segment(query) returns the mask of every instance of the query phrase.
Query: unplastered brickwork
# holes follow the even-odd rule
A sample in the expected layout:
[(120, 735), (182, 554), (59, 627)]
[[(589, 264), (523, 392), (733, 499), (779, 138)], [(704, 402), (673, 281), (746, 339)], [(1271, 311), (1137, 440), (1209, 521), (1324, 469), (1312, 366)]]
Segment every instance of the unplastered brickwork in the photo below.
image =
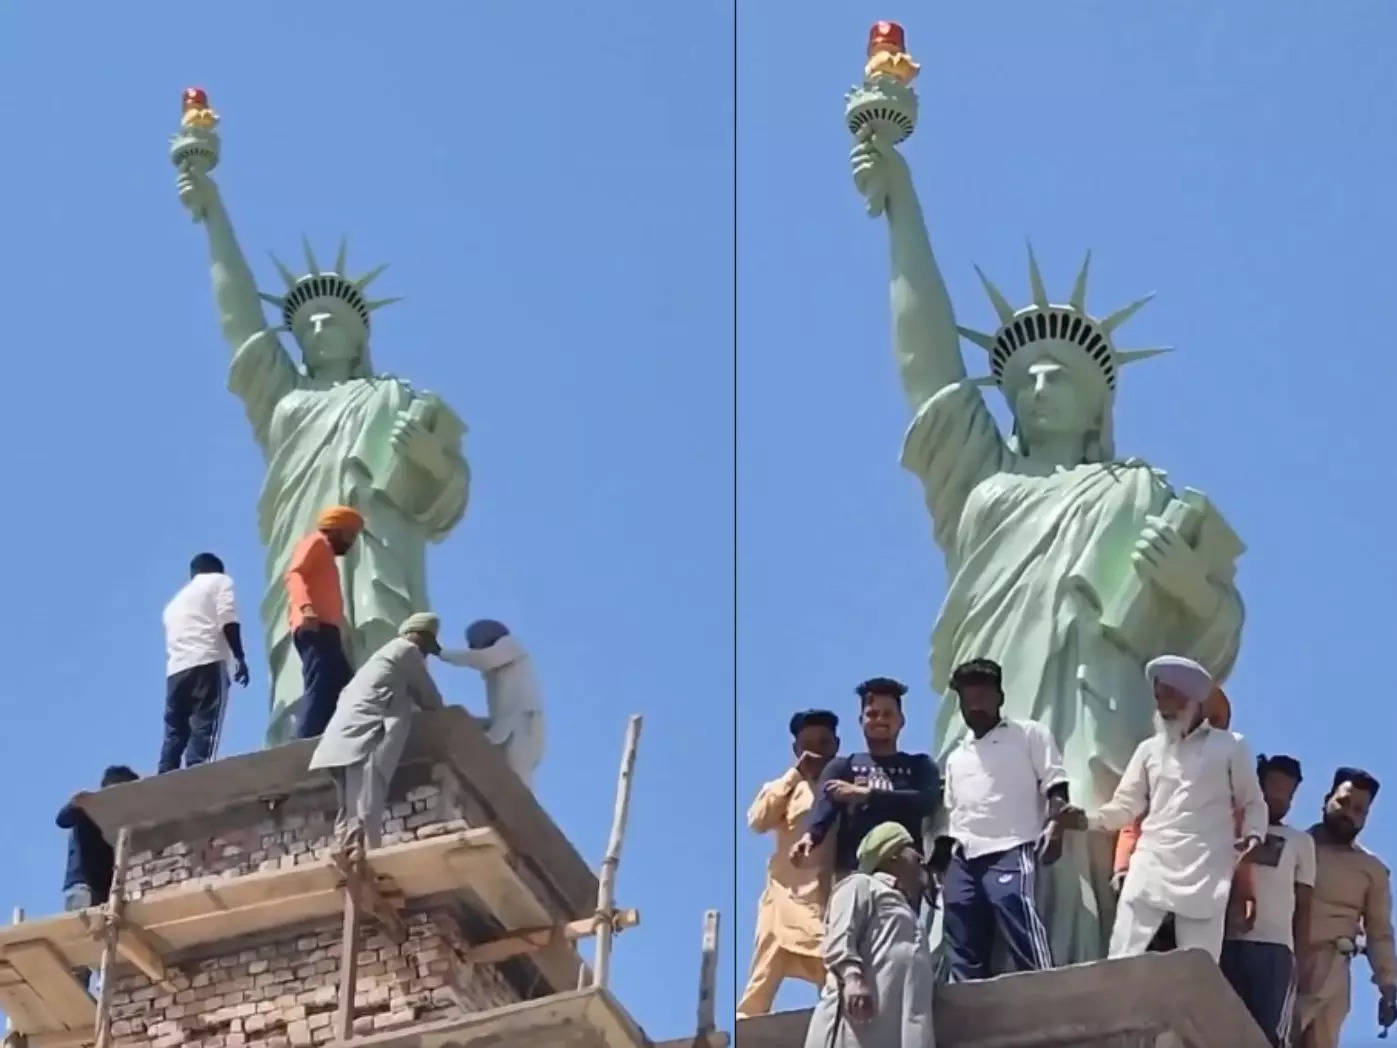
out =
[[(121, 1048), (208, 1048), (312, 1045), (332, 1042), (341, 960), (341, 920), (337, 917), (202, 948), (186, 956), (167, 957), (168, 986), (155, 985), (123, 965), (113, 983), (112, 1031)], [(410, 937), (397, 946), (370, 920), (362, 928), (353, 1024), (357, 1035), (433, 1022), (512, 1003), (542, 991), (535, 970), (514, 960), (498, 965), (467, 965), (458, 960), (456, 949), (494, 937), (499, 931), (462, 899), (451, 902), (434, 899), (410, 902), (403, 915)], [(125, 886), (129, 898), (276, 869), (324, 861), (331, 844), (335, 800), (333, 788), (323, 784), (158, 825), (134, 828)], [(383, 830), (384, 846), (496, 824), (500, 817), (444, 764), (417, 763), (401, 767), (392, 784)], [(518, 875), (544, 899), (551, 895), (546, 879), (527, 862), (510, 858)]]
[[(143, 975), (120, 976), (112, 987), (112, 1033), (120, 1048), (229, 1048), (243, 1045), (270, 1048), (323, 1044), (332, 1040), (341, 952), (340, 925), (337, 919), (314, 924), (267, 939), (228, 945), (171, 966), (169, 988), (151, 984)], [(495, 966), (470, 966), (457, 961), (456, 950), (466, 943), (454, 914), (440, 908), (405, 914), (409, 939), (397, 946), (369, 923), (364, 926), (357, 963), (357, 988), (353, 1021), (356, 1035), (452, 1018), (519, 1001), (521, 995)]]
[[(133, 848), (126, 874), (127, 897), (134, 898), (172, 886), (239, 876), (249, 873), (322, 861), (330, 844), (336, 799), (329, 786), (276, 799), (275, 808), (265, 802), (249, 802), (208, 817), (140, 830), (133, 834)], [(395, 777), (383, 828), (384, 846), (437, 836), (487, 823), (468, 819), (463, 792), (443, 766), (415, 765), (404, 769)]]

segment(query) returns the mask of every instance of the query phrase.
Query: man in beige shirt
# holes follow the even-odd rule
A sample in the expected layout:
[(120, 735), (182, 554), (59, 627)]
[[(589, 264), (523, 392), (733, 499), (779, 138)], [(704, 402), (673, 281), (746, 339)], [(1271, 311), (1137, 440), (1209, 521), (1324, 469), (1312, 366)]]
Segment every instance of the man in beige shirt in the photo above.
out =
[(805, 820), (815, 801), (815, 788), (823, 770), (838, 750), (837, 715), (825, 710), (810, 710), (793, 715), (790, 725), (796, 762), (781, 778), (765, 784), (748, 811), (748, 824), (755, 833), (774, 833), (776, 841), (759, 907), (751, 972), (747, 986), (737, 1008), (737, 1018), (768, 1014), (780, 985), (787, 976), (822, 986), (825, 972), (821, 958), (824, 914), (830, 888), (833, 834), (798, 869), (790, 859), (791, 850), (803, 832)]
[(1302, 1048), (1336, 1048), (1350, 1005), (1350, 962), (1356, 952), (1360, 928), (1366, 940), (1366, 954), (1381, 995), (1377, 1023), (1385, 1028), (1397, 1021), (1397, 960), (1391, 916), (1391, 895), (1388, 869), (1376, 856), (1355, 843), (1380, 785), (1371, 775), (1358, 769), (1345, 767), (1336, 772), (1332, 788), (1325, 800), (1322, 822), (1310, 829), (1316, 845), (1316, 876), (1312, 895), (1311, 918), (1305, 943), (1297, 943), (1298, 1045)]

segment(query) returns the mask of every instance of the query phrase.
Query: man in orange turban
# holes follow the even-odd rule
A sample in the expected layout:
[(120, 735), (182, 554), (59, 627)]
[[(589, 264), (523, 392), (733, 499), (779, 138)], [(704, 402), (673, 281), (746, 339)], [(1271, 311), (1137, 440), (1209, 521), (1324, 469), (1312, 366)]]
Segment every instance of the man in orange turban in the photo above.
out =
[(322, 511), (317, 520), (317, 530), (301, 540), (293, 552), (285, 578), (292, 638), (302, 663), (304, 691), (301, 702), (299, 738), (320, 737), (337, 705), (339, 693), (354, 675), (342, 638), (343, 603), (337, 557), (342, 557), (351, 549), (364, 525), (363, 516), (350, 506), (333, 506)]

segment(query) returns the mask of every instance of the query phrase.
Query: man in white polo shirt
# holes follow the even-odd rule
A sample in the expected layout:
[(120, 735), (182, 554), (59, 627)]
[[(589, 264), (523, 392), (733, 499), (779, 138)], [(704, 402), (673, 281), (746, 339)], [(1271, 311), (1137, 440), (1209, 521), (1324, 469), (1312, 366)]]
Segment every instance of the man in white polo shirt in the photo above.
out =
[(234, 679), (246, 687), (249, 674), (241, 639), (233, 586), (219, 557), (203, 552), (192, 559), (190, 580), (172, 599), (163, 612), (167, 659), (165, 730), (158, 771), (162, 773), (200, 764), (212, 759), (217, 750), (226, 704), (228, 680), (227, 664), (231, 657), (235, 664)]
[(1300, 763), (1294, 757), (1262, 755), (1258, 759), (1257, 772), (1269, 819), (1264, 841), (1252, 852), (1250, 865), (1255, 906), (1254, 912), (1227, 930), (1220, 959), (1221, 970), (1274, 1047), (1287, 1043), (1295, 995), (1295, 942), (1298, 934), (1307, 938), (1316, 864), (1315, 840), (1308, 833), (1283, 824), (1302, 778)]
[(952, 982), (989, 978), (996, 931), (1018, 971), (1042, 970), (1053, 967), (1048, 936), (1035, 904), (1037, 864), (1054, 862), (1061, 855), (1063, 814), (1085, 817), (1068, 805), (1068, 784), (1060, 753), (1048, 729), (1037, 722), (1005, 719), (1000, 715), (1004, 699), (1001, 666), (987, 659), (975, 659), (955, 669), (950, 681), (970, 733), (946, 759), (944, 796), (948, 815), (948, 833), (937, 842), (939, 855), (932, 865), (946, 867), (943, 880), (944, 932), (949, 949)]

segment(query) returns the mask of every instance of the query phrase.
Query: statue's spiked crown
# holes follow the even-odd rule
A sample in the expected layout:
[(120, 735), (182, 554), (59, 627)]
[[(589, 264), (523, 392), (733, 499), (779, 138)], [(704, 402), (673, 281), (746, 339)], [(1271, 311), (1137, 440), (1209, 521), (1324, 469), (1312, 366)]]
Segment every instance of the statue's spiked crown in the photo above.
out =
[(358, 320), (366, 337), (370, 328), (370, 316), (373, 311), (398, 301), (398, 297), (371, 301), (363, 292), (387, 267), (385, 263), (356, 279), (348, 278), (346, 261), (347, 243), (342, 239), (334, 266), (324, 271), (318, 264), (308, 242), (302, 238), (308, 273), (296, 275), (273, 254), (272, 259), (287, 287), (285, 295), (259, 293), (260, 297), (280, 310), (283, 330), (292, 331), (298, 316), (312, 307), (331, 309), (342, 315), (347, 313)]
[(1029, 346), (1060, 347), (1079, 353), (1098, 370), (1108, 390), (1114, 392), (1119, 372), (1126, 365), (1169, 351), (1168, 347), (1120, 350), (1115, 347), (1112, 334), (1154, 296), (1148, 295), (1100, 319), (1088, 314), (1085, 307), (1086, 288), (1091, 256), (1087, 253), (1067, 304), (1056, 304), (1049, 301), (1031, 244), (1028, 249), (1030, 284), (1033, 303), (1016, 310), (976, 265), (976, 270), (1000, 321), (999, 330), (989, 334), (963, 327), (958, 328), (960, 334), (989, 352), (991, 375), (979, 382), (1003, 386), (1007, 366), (1014, 355)]

